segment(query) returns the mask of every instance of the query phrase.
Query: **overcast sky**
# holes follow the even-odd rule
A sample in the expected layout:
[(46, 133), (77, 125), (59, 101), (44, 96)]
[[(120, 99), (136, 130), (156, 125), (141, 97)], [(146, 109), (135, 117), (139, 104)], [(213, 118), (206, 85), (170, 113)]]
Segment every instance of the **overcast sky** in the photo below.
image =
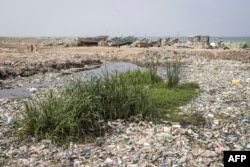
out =
[(103, 35), (107, 33), (112, 36), (124, 35), (124, 36), (132, 34), (138, 36), (178, 36), (176, 35), (185, 36), (197, 34), (207, 34), (213, 36), (250, 36), (250, 0), (0, 0), (0, 36), (66, 36), (70, 37), (81, 36), (88, 36)]

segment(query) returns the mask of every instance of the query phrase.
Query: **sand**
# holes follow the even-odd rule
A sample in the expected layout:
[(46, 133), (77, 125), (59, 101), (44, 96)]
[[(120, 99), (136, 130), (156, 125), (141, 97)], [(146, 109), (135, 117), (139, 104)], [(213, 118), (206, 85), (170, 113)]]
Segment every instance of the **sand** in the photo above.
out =
[[(59, 61), (72, 60), (81, 58), (88, 59), (97, 59), (113, 61), (126, 61), (135, 62), (141, 58), (143, 53), (150, 51), (171, 51), (176, 54), (180, 53), (188, 55), (195, 54), (215, 59), (231, 59), (238, 60), (244, 62), (250, 62), (250, 50), (245, 49), (233, 48), (228, 49), (230, 50), (216, 49), (189, 49), (177, 48), (173, 46), (159, 47), (142, 48), (138, 48), (127, 46), (123, 46), (119, 48), (115, 47), (101, 47), (97, 46), (85, 47), (64, 47), (71, 43), (72, 45), (73, 39), (46, 38), (26, 38), (4, 37), (0, 37), (0, 68), (5, 66), (6, 64), (11, 63), (15, 64), (15, 68), (21, 67), (24, 63), (26, 64), (38, 62), (44, 62), (50, 60)], [(26, 49), (32, 44), (34, 47), (33, 52), (30, 51), (30, 48)]]

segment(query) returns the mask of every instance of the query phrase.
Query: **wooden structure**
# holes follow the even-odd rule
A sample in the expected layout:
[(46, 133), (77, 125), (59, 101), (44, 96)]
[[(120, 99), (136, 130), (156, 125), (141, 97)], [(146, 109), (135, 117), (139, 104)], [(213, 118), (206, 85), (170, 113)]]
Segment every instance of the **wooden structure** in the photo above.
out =
[(196, 48), (208, 48), (210, 44), (210, 37), (207, 35), (196, 35), (194, 36), (190, 36), (188, 37), (188, 41), (191, 42), (195, 49)]
[(88, 46), (95, 45), (97, 46), (106, 42), (108, 38), (108, 35), (103, 35), (105, 36), (88, 37), (84, 38), (78, 38), (76, 39), (78, 43), (78, 46)]

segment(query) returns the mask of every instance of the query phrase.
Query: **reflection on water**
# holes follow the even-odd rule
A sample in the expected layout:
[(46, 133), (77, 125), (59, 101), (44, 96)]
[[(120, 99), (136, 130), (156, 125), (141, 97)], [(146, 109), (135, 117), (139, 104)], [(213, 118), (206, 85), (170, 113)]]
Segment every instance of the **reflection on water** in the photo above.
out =
[[(21, 87), (10, 89), (4, 89), (0, 90), (0, 98), (18, 97), (22, 98), (23, 97), (29, 97), (30, 95), (28, 88), (40, 88), (44, 87), (53, 86), (57, 84), (62, 82), (64, 80), (57, 80), (53, 81), (44, 81), (40, 83), (34, 84), (35, 83), (29, 84), (27, 84)], [(141, 68), (136, 65), (129, 63), (122, 62), (118, 62), (116, 63), (112, 63), (104, 64), (99, 68), (82, 72), (83, 73), (88, 74), (85, 76), (100, 75), (101, 75), (103, 71), (111, 73), (114, 72), (121, 72), (129, 70), (140, 69), (138, 68)], [(71, 74), (70, 76), (69, 74), (68, 78), (72, 78)]]

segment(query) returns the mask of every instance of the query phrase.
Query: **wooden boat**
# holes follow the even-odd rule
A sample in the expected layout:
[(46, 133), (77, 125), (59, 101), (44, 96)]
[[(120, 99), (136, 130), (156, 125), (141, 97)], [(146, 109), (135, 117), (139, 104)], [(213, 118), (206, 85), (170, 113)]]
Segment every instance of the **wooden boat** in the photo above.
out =
[(119, 47), (123, 45), (125, 45), (132, 44), (135, 40), (136, 42), (136, 38), (132, 36), (129, 36), (125, 37), (117, 37), (113, 38), (110, 40), (108, 40), (108, 45), (111, 46), (115, 46)]
[(108, 35), (104, 35), (104, 36), (88, 37), (84, 38), (77, 38), (78, 44), (78, 46), (86, 46), (95, 45), (99, 45), (97, 44), (101, 41), (106, 41), (108, 39)]

